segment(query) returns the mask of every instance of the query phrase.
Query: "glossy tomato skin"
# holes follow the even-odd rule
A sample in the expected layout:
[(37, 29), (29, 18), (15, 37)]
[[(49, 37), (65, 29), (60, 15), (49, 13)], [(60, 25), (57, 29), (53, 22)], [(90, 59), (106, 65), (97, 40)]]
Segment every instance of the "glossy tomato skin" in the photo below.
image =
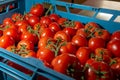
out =
[(3, 24), (4, 26), (9, 25), (9, 24), (14, 23), (11, 18), (6, 18), (3, 20)]
[(44, 13), (44, 8), (42, 4), (36, 3), (38, 4), (33, 5), (30, 10), (30, 13), (39, 17), (40, 15), (41, 17)]
[(80, 35), (74, 35), (71, 41), (74, 42), (72, 43), (78, 47), (80, 47), (87, 46), (88, 42), (86, 38)]
[[(64, 53), (56, 57), (53, 59), (51, 64), (52, 64), (54, 70), (60, 72), (60, 73), (68, 75), (67, 75), (75, 78), (76, 76), (79, 75), (79, 79), (81, 76), (80, 76), (80, 72), (79, 71), (81, 70), (80, 64), (78, 60), (75, 55), (72, 54), (69, 54), (69, 53)], [(72, 69), (75, 70), (72, 72), (70, 70)], [(78, 73), (77, 72), (78, 72)], [(77, 74), (76, 73), (77, 73)]]
[(118, 39), (113, 39), (109, 41), (107, 45), (107, 49), (111, 51), (115, 57), (120, 57), (120, 40)]
[(46, 24), (47, 26), (53, 21), (47, 16), (43, 16), (40, 20), (40, 24)]
[(83, 23), (79, 22), (80, 21), (75, 21), (74, 24), (74, 26), (75, 24), (74, 29), (77, 29), (84, 28), (84, 27)]
[(43, 61), (44, 63), (44, 61), (50, 63), (52, 63), (50, 62), (54, 59), (55, 55), (54, 52), (47, 48), (41, 48), (43, 49), (38, 49), (37, 52), (37, 57), (38, 59)]
[(91, 58), (90, 57), (90, 56), (92, 52), (90, 48), (88, 47), (81, 47), (77, 50), (76, 55), (82, 65), (85, 65), (86, 61)]
[(52, 13), (54, 14), (51, 14), (49, 15), (50, 19), (54, 22), (55, 21), (56, 23), (59, 19), (60, 18), (59, 15)]
[(13, 38), (13, 37), (6, 35), (4, 35), (0, 37), (0, 47), (3, 48), (7, 48), (7, 47), (15, 44), (15, 42)]
[(24, 17), (23, 16), (21, 13), (14, 13), (11, 17), (11, 18), (14, 22), (23, 20)]
[(88, 37), (89, 33), (90, 32), (86, 32), (88, 31), (84, 29), (86, 28), (81, 28), (76, 31), (76, 35), (80, 35), (86, 38)]
[(120, 30), (113, 32), (111, 36), (111, 39), (120, 39)]
[(111, 69), (109, 65), (103, 62), (96, 62), (92, 63), (91, 65), (89, 65), (87, 70), (86, 71), (86, 77), (85, 75), (86, 80), (98, 80), (96, 79), (101, 80), (114, 80), (113, 77), (113, 73), (112, 75)]
[(90, 38), (88, 42), (88, 47), (93, 51), (97, 48), (104, 48), (106, 44), (105, 42), (106, 41), (101, 38), (97, 37), (92, 37), (94, 38)]
[(28, 21), (28, 22), (32, 27), (36, 24), (39, 23), (39, 17), (38, 17), (34, 15), (31, 16), (29, 16)]

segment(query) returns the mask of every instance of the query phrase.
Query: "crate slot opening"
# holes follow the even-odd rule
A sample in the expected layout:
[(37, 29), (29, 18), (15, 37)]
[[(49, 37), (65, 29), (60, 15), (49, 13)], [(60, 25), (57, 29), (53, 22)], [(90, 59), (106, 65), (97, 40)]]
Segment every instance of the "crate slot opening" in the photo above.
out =
[(120, 15), (116, 17), (114, 21), (115, 22), (120, 22)]
[(67, 12), (67, 10), (65, 6), (62, 6), (56, 5), (57, 10)]
[(99, 12), (96, 17), (98, 19), (104, 20), (108, 21), (112, 18), (113, 14), (111, 14)]

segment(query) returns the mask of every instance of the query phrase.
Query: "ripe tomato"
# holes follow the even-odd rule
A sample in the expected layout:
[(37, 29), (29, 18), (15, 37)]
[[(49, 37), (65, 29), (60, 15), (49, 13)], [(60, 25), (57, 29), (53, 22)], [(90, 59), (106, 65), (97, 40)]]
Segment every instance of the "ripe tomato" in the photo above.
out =
[(84, 28), (84, 26), (81, 22), (77, 21), (75, 21), (74, 24), (74, 26), (75, 24), (74, 29), (77, 29)]
[(105, 42), (106, 41), (101, 38), (97, 37), (92, 37), (94, 38), (90, 38), (88, 42), (88, 47), (93, 51), (97, 48), (104, 48), (106, 44)]
[(23, 20), (24, 16), (20, 13), (15, 13), (13, 14), (12, 14), (11, 18), (14, 22)]
[(54, 22), (50, 23), (49, 27), (47, 28), (49, 28), (55, 33), (61, 30), (61, 29), (58, 23), (57, 22)]
[(62, 26), (63, 25), (66, 20), (67, 22), (67, 18), (59, 18), (59, 21), (58, 19), (57, 23)]
[(111, 39), (120, 39), (120, 30), (113, 32), (111, 36)]
[(57, 22), (59, 19), (60, 18), (59, 15), (52, 13), (54, 14), (50, 14), (49, 16), (51, 20)]
[(21, 39), (20, 38), (18, 31), (14, 28), (8, 28), (3, 31), (3, 35), (8, 35), (12, 37), (14, 37), (12, 38), (16, 41), (14, 42), (17, 42)]
[(70, 41), (71, 40), (69, 35), (68, 35), (63, 31), (59, 31), (55, 33), (54, 38), (56, 40), (61, 39), (63, 41)]
[(38, 41), (38, 36), (34, 33), (27, 31), (23, 33), (22, 32), (20, 39), (21, 37), (21, 40), (27, 39), (26, 40), (30, 41), (36, 45)]
[(21, 49), (22, 48), (30, 50), (34, 50), (34, 43), (30, 42), (32, 41), (24, 40), (20, 40), (22, 41), (19, 41), (17, 45), (17, 49)]
[(98, 30), (94, 33), (95, 37), (100, 37), (104, 39), (105, 41), (109, 41), (111, 36), (111, 35), (107, 30), (103, 29), (100, 29)]
[(44, 13), (44, 8), (42, 4), (36, 3), (38, 4), (33, 5), (30, 10), (30, 13), (39, 17), (40, 15), (41, 17)]
[(44, 61), (50, 63), (51, 63), (51, 62), (55, 57), (55, 56), (54, 52), (47, 48), (41, 48), (43, 49), (38, 49), (37, 52), (37, 57), (38, 59), (43, 61), (44, 63)]
[(99, 61), (103, 61), (109, 64), (111, 60), (112, 56), (113, 58), (112, 52), (105, 48), (96, 48), (95, 51), (95, 55), (97, 60)]
[(120, 40), (118, 39), (114, 39), (110, 40), (107, 44), (107, 49), (111, 51), (115, 57), (120, 57)]
[(103, 62), (93, 62), (91, 65), (90, 64), (86, 70), (85, 74), (86, 76), (85, 77), (86, 79), (84, 80), (114, 80), (113, 77), (113, 75), (111, 69), (109, 65)]
[(3, 24), (4, 26), (9, 25), (9, 24), (14, 23), (11, 18), (6, 18), (3, 20)]
[(62, 30), (68, 35), (70, 35), (71, 39), (76, 33), (76, 29), (69, 27), (67, 27)]
[(47, 16), (43, 16), (42, 18), (41, 16), (40, 23), (41, 24), (46, 24), (47, 26), (53, 21)]
[(15, 44), (15, 42), (13, 38), (13, 37), (6, 35), (4, 35), (0, 37), (0, 47), (3, 48), (7, 48), (7, 47)]
[(76, 55), (82, 65), (86, 65), (85, 64), (88, 59), (90, 59), (91, 54), (92, 52), (90, 48), (88, 47), (81, 47), (77, 50)]
[(95, 32), (95, 30), (100, 28), (98, 24), (94, 22), (90, 22), (86, 24), (85, 25), (85, 29), (91, 32)]
[[(60, 47), (60, 51), (58, 52), (63, 53), (68, 53), (75, 54), (77, 50), (77, 47), (71, 42), (66, 42), (65, 45), (64, 45)], [(64, 43), (64, 42), (63, 41), (63, 43)]]
[(59, 72), (63, 74), (65, 74), (74, 78), (76, 78), (78, 75), (80, 80), (81, 75), (80, 77), (81, 74), (80, 73), (81, 69), (80, 64), (78, 60), (75, 55), (67, 53), (64, 53), (58, 56), (53, 59), (51, 64), (52, 64), (54, 70)]
[(74, 35), (72, 39), (73, 44), (74, 44), (78, 47), (80, 47), (87, 46), (88, 42), (86, 38), (80, 35)]
[(32, 27), (36, 24), (39, 23), (39, 17), (38, 17), (34, 15), (28, 17), (28, 22)]

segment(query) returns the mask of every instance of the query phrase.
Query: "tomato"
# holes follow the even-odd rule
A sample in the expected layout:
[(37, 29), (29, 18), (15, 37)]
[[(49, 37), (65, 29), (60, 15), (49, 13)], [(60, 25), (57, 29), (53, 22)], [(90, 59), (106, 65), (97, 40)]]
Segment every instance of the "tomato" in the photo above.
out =
[(14, 37), (12, 38), (16, 41), (14, 42), (17, 42), (21, 39), (20, 38), (18, 31), (14, 28), (8, 28), (3, 31), (3, 35), (8, 35), (12, 37)]
[(79, 80), (81, 76), (80, 77), (80, 73), (81, 69), (80, 64), (78, 60), (75, 55), (67, 53), (64, 53), (58, 56), (53, 59), (51, 65), (52, 63), (53, 69), (54, 70), (63, 74), (66, 74), (67, 75), (75, 78), (77, 74), (77, 77), (79, 74)]
[(109, 41), (111, 36), (111, 35), (107, 30), (103, 29), (100, 29), (98, 30), (94, 33), (95, 37), (100, 37), (104, 39), (105, 41)]
[(23, 20), (24, 16), (20, 13), (15, 13), (13, 14), (12, 14), (11, 18), (14, 22)]
[(54, 32), (49, 28), (43, 28), (45, 29), (41, 30), (40, 35), (40, 37), (53, 37), (54, 36)]
[(36, 24), (39, 23), (39, 17), (38, 17), (34, 15), (31, 16), (29, 16), (28, 21), (28, 22), (32, 27)]
[[(64, 45), (60, 47), (60, 51), (58, 52), (63, 53), (68, 53), (75, 54), (77, 50), (77, 47), (71, 42), (66, 42), (65, 45)], [(64, 43), (64, 42), (63, 41), (63, 43)]]
[(84, 80), (114, 80), (113, 77), (113, 75), (111, 69), (109, 65), (103, 62), (94, 62), (90, 65), (88, 65), (88, 69), (87, 67), (85, 74), (86, 76), (85, 77), (86, 79)]
[(47, 28), (49, 28), (56, 33), (56, 32), (61, 30), (61, 29), (58, 23), (57, 22), (53, 22), (51, 23), (50, 23), (49, 27)]
[(90, 33), (91, 32), (88, 32), (85, 28), (81, 28), (76, 31), (76, 35), (80, 35), (87, 38)]
[(75, 21), (74, 24), (75, 25), (74, 28), (77, 29), (84, 28), (84, 26), (81, 22), (77, 21)]
[(72, 39), (73, 44), (74, 44), (78, 47), (80, 47), (87, 46), (88, 42), (86, 38), (80, 35), (74, 35)]
[(32, 41), (24, 40), (20, 40), (22, 41), (19, 41), (17, 45), (17, 49), (25, 48), (26, 49), (30, 50), (34, 50), (34, 43), (30, 42)]
[(4, 35), (0, 37), (0, 47), (3, 48), (7, 48), (7, 47), (15, 44), (15, 42), (13, 38), (13, 37), (6, 35)]
[(104, 48), (106, 44), (105, 42), (106, 41), (101, 38), (97, 37), (92, 37), (94, 38), (90, 38), (88, 42), (88, 47), (93, 51), (97, 48)]
[(44, 62), (45, 61), (49, 63), (51, 63), (51, 62), (55, 57), (55, 56), (54, 52), (47, 48), (41, 48), (43, 49), (38, 49), (37, 52), (37, 57), (38, 59), (43, 61)]
[(49, 16), (51, 20), (57, 22), (59, 19), (60, 18), (59, 15), (52, 13), (54, 14), (50, 14)]
[(90, 22), (86, 24), (85, 25), (85, 29), (91, 32), (96, 32), (94, 31), (100, 28), (98, 24), (94, 22)]
[(111, 39), (120, 39), (120, 30), (113, 32), (111, 36)]
[(120, 78), (120, 58), (116, 57), (117, 58), (113, 58), (111, 64), (112, 62), (111, 67), (112, 71), (113, 70), (114, 75), (116, 79), (114, 80), (119, 80)]
[(69, 27), (67, 27), (62, 30), (68, 35), (70, 35), (71, 39), (76, 33), (76, 29)]
[(95, 55), (98, 61), (103, 61), (109, 64), (111, 60), (112, 56), (113, 58), (112, 52), (105, 48), (96, 48), (95, 51)]
[(17, 53), (16, 46), (14, 45), (10, 45), (12, 46), (9, 46), (5, 49), (7, 50), (14, 53)]
[(3, 35), (3, 31), (1, 29), (0, 32), (0, 37)]
[(41, 24), (46, 24), (47, 26), (53, 21), (47, 16), (43, 16), (42, 18), (41, 16), (40, 23)]
[(114, 39), (110, 40), (107, 44), (107, 49), (111, 51), (115, 57), (120, 57), (120, 40), (118, 39)]
[(37, 16), (42, 16), (44, 13), (44, 8), (42, 4), (36, 3), (38, 4), (33, 5), (30, 10), (30, 13)]
[(69, 35), (68, 35), (63, 31), (59, 31), (55, 33), (54, 38), (55, 40), (60, 39), (63, 41), (68, 41), (69, 42), (71, 40)]
[(15, 25), (19, 27), (23, 25), (28, 25), (28, 22), (25, 20), (19, 20), (21, 21), (17, 21), (16, 20)]
[(66, 20), (67, 22), (67, 18), (59, 18), (59, 21), (58, 19), (57, 23), (62, 26), (63, 25)]
[(11, 18), (6, 18), (3, 20), (3, 24), (4, 26), (9, 25), (9, 24), (14, 23)]
[(36, 45), (38, 41), (38, 36), (34, 33), (27, 31), (22, 34), (21, 35), (21, 40), (27, 39), (26, 40), (30, 41)]
[(76, 55), (82, 65), (85, 65), (86, 61), (90, 58), (92, 52), (90, 48), (88, 47), (81, 47), (77, 50)]

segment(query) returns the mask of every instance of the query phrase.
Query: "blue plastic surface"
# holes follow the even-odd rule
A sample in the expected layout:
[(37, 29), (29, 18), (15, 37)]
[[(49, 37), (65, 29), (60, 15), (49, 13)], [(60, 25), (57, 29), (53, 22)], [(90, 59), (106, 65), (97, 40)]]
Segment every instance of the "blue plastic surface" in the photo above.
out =
[[(120, 11), (116, 10), (105, 9), (101, 8), (97, 8), (89, 6), (82, 5), (69, 3), (56, 0), (2, 0), (4, 1), (0, 1), (0, 5), (7, 4), (6, 11), (0, 13), (0, 23), (2, 23), (3, 19), (7, 17), (10, 17), (13, 13), (18, 12), (22, 13), (27, 12), (29, 11), (32, 5), (37, 3), (41, 3), (41, 4), (45, 2), (48, 3), (52, 4), (53, 8), (52, 12), (57, 14), (61, 16), (62, 17), (69, 18), (67, 19), (73, 20), (80, 21), (84, 23), (93, 22), (95, 22), (102, 26), (102, 27), (106, 29), (111, 33), (112, 33), (117, 30), (120, 30), (120, 22), (115, 22), (116, 17), (120, 16)], [(4, 58), (4, 60), (9, 60), (11, 61), (19, 64), (34, 72), (32, 76), (28, 75), (13, 68), (9, 66), (4, 62), (6, 61), (1, 61), (0, 64), (0, 80), (30, 80), (34, 80), (36, 75), (41, 75), (45, 77), (50, 79), (51, 80), (74, 80), (74, 79), (67, 76), (59, 73), (51, 69), (44, 66), (42, 62), (33, 58), (23, 58), (17, 55), (7, 51), (1, 48), (0, 49), (0, 58)], [(94, 13), (93, 17), (92, 15), (91, 17), (77, 14), (74, 14), (70, 12), (70, 8), (72, 8), (84, 10), (93, 11)], [(99, 12), (105, 13), (112, 14), (112, 17), (108, 21), (99, 19), (96, 18), (97, 14), (101, 13)], [(17, 7), (15, 9), (9, 10), (9, 4), (11, 4), (12, 3), (16, 3), (17, 5)], [(57, 9), (57, 6), (63, 6), (65, 7), (67, 11), (62, 11)], [(32, 62), (34, 63), (31, 63)]]

